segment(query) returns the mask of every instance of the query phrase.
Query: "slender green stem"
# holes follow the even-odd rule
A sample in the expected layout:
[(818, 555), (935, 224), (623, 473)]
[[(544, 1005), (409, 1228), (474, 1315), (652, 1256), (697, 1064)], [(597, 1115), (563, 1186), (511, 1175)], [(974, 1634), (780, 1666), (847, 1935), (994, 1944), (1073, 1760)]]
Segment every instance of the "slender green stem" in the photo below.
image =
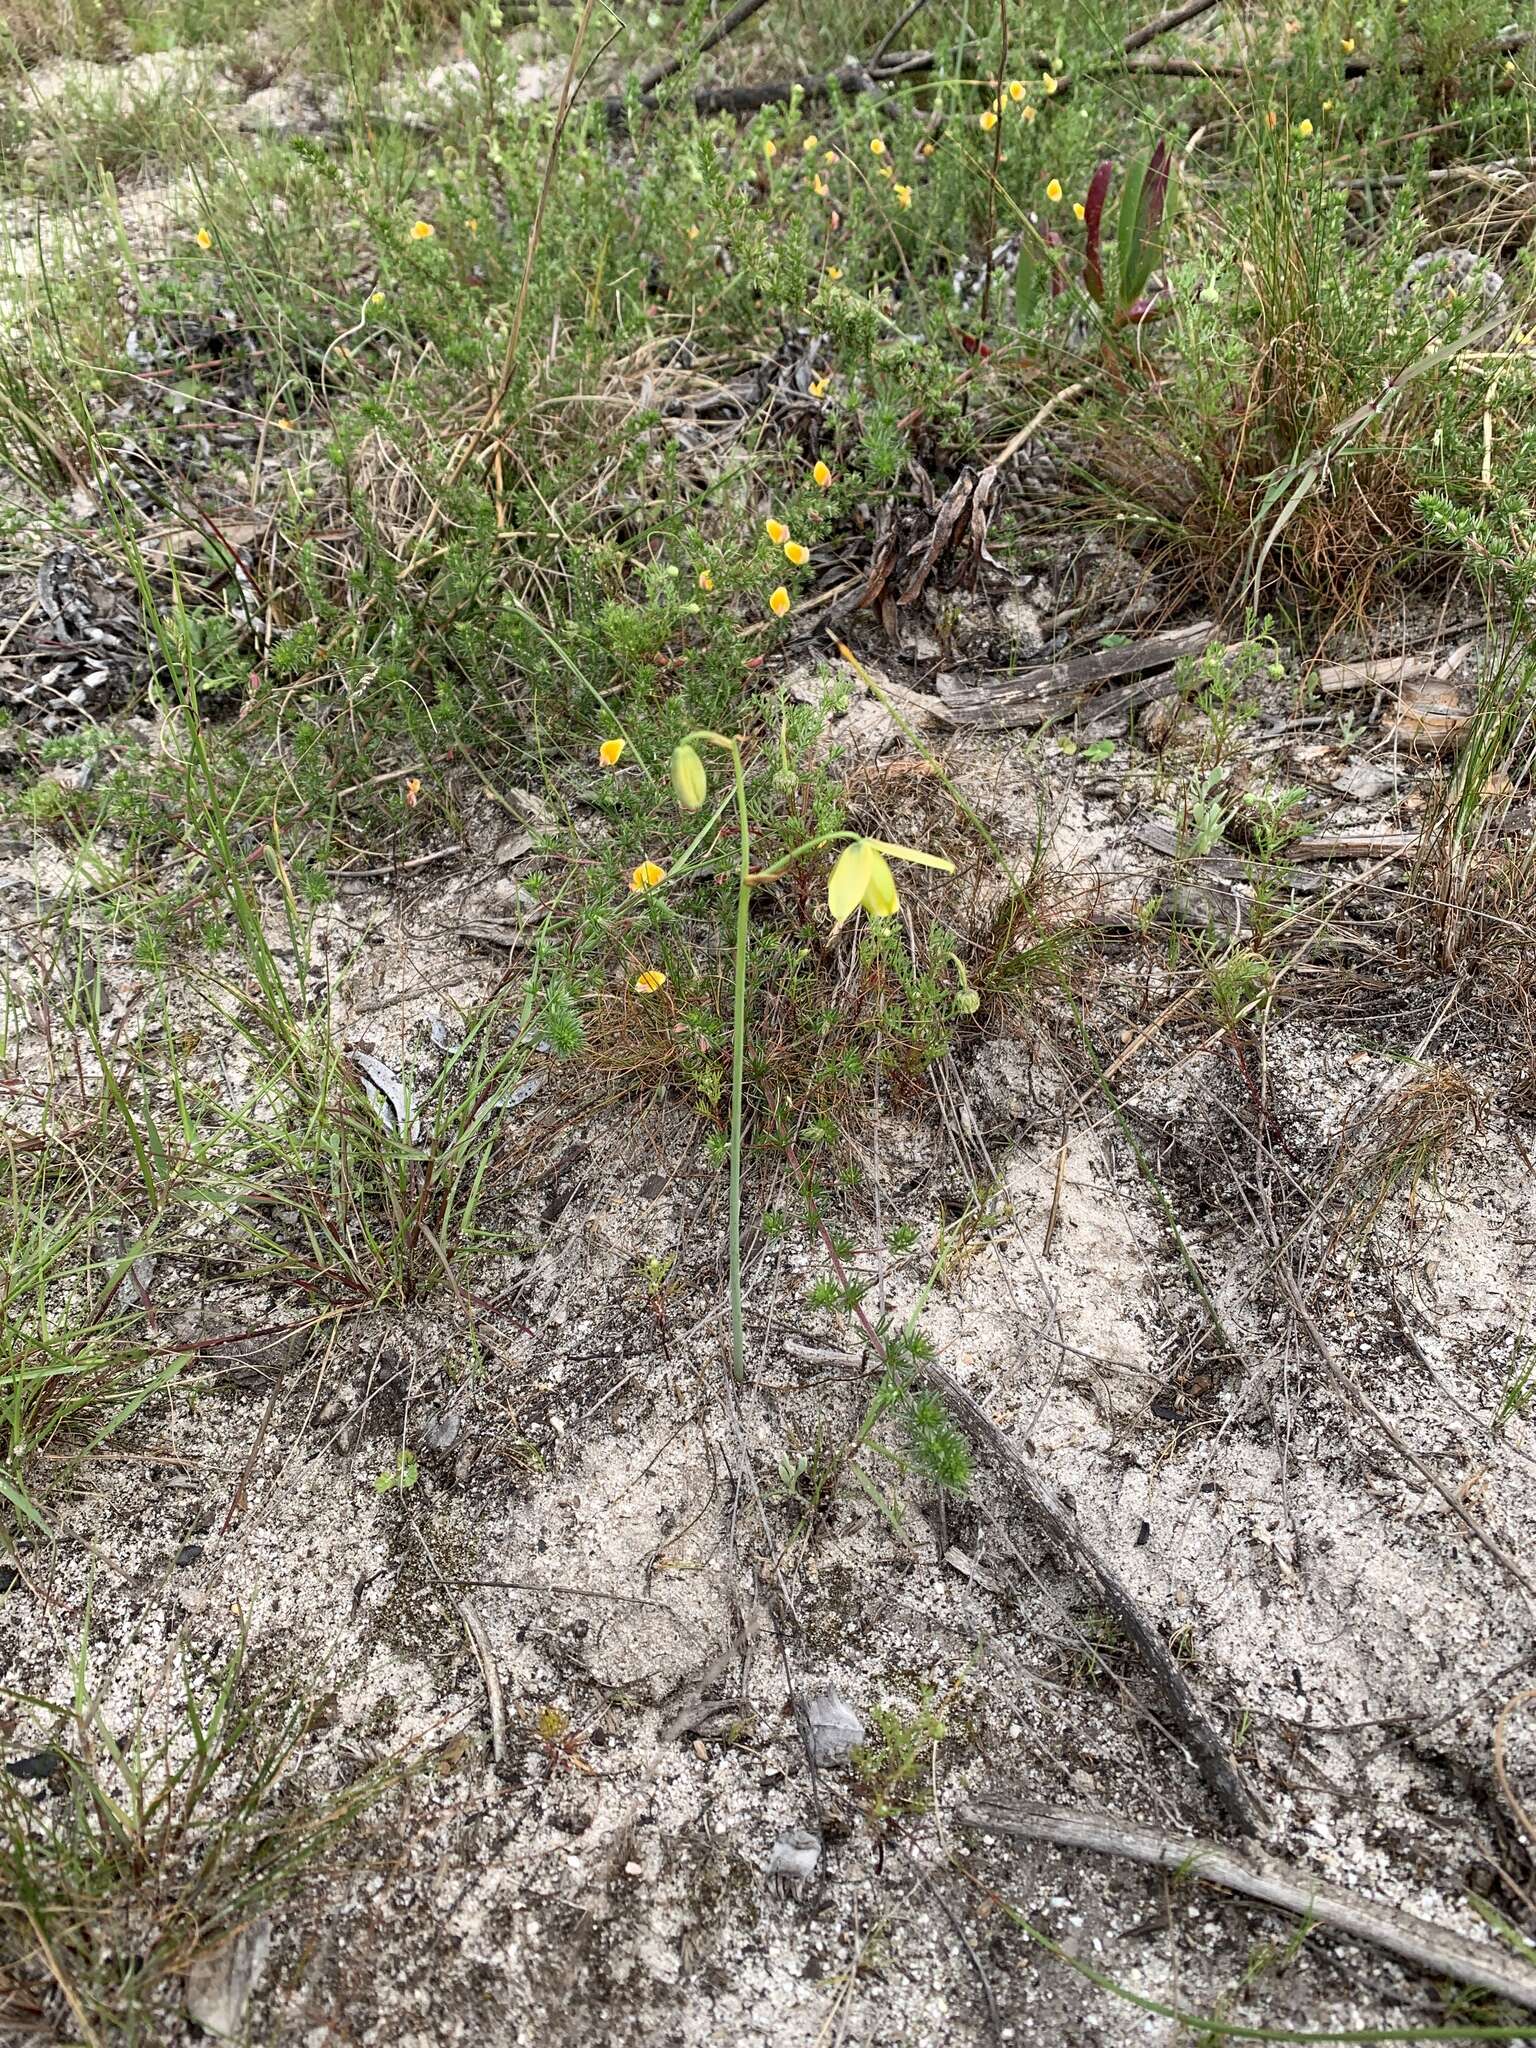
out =
[(732, 1374), (738, 1386), (745, 1384), (741, 1272), (741, 1183), (746, 984), (750, 895), (750, 835), (740, 743), (732, 741), (731, 748), (740, 838), (740, 859), (737, 903), (733, 1035), (729, 1242), (729, 1275), (732, 1333)]

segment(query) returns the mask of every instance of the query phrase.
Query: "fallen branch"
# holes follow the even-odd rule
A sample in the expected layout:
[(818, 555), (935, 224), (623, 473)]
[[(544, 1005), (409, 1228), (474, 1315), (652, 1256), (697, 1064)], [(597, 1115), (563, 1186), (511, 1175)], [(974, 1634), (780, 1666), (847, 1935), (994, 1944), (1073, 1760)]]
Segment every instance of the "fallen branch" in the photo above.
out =
[(1372, 1901), (1256, 1849), (1243, 1850), (1200, 1838), (1174, 1835), (1114, 1816), (1034, 1804), (990, 1801), (960, 1810), (959, 1821), (994, 1834), (1084, 1849), (1195, 1877), (1372, 1945), (1430, 1972), (1492, 1993), (1528, 2010), (1536, 2011), (1536, 1968), (1395, 1907)]
[(941, 709), (935, 713), (949, 724), (993, 731), (1035, 726), (1082, 709), (1086, 716), (1097, 718), (1171, 692), (1174, 686), (1171, 673), (1154, 684), (1135, 684), (1090, 703), (1104, 684), (1120, 678), (1171, 669), (1180, 658), (1200, 655), (1220, 637), (1215, 623), (1203, 620), (1145, 640), (1023, 670), (1003, 685), (941, 688)]
[[(851, 62), (830, 73), (770, 81), (754, 85), (698, 89), (690, 96), (695, 112), (705, 116), (721, 113), (750, 113), (769, 105), (788, 102), (797, 92), (804, 101), (820, 101), (841, 94), (851, 97), (876, 90), (931, 69), (935, 61), (932, 51), (897, 52), (868, 65)], [(627, 127), (631, 103), (624, 95), (610, 95), (601, 102), (610, 126)], [(637, 103), (640, 111), (653, 112), (661, 104), (654, 93), (642, 93)]]
[[(1127, 36), (1121, 44), (1121, 58), (1127, 57), (1153, 40), (1182, 26), (1211, 10), (1220, 0), (1187, 0), (1187, 4), (1163, 14)], [(1057, 78), (1057, 97), (1069, 93), (1078, 74), (1068, 73)], [(1089, 67), (1083, 75), (1093, 77), (1100, 67)]]

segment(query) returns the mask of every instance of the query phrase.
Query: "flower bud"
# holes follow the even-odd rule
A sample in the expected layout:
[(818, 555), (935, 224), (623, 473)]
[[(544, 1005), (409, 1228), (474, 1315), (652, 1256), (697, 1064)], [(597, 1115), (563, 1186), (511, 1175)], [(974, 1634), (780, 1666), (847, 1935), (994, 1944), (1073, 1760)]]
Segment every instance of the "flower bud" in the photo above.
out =
[(684, 742), (673, 751), (670, 763), (670, 779), (673, 790), (682, 811), (694, 812), (704, 804), (708, 791), (707, 776), (701, 757), (693, 746)]

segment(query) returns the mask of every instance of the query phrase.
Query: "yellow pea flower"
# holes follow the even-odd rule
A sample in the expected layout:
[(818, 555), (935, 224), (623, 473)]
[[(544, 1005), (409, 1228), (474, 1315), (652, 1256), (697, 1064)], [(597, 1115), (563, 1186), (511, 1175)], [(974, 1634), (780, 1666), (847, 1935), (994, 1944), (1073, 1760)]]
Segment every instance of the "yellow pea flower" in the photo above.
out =
[(838, 152), (829, 148), (823, 155), (822, 162), (829, 167), (835, 167), (839, 160)]
[(1054, 203), (1060, 202), (1063, 196), (1063, 188), (1059, 180), (1053, 177), (1048, 182), (1046, 188), (1046, 197)]
[(210, 232), (205, 228), (201, 228), (196, 232), (195, 240), (198, 247), (205, 251), (211, 249), (213, 239)]
[(997, 116), (995, 110), (988, 108), (979, 117), (979, 125), (983, 132), (990, 132), (997, 125)]
[(698, 577), (698, 587), (702, 590), (708, 592), (714, 590), (715, 584), (711, 572), (706, 568), (700, 570)]
[(818, 459), (813, 468), (812, 474), (813, 480), (819, 488), (826, 489), (832, 481), (832, 473), (825, 461)]
[(1083, 203), (1079, 202), (1073, 202), (1072, 210), (1076, 220), (1080, 223), (1085, 220), (1085, 207)]
[(830, 188), (825, 180), (819, 173), (814, 173), (813, 178), (813, 190), (817, 196), (827, 197)]
[(660, 865), (652, 861), (647, 860), (636, 866), (631, 873), (629, 885), (630, 893), (639, 893), (657, 887), (664, 881), (666, 872)]
[(1037, 116), (1037, 111), (1033, 104), (1027, 104), (1021, 110), (1022, 119), (1027, 123), (1033, 124)]
[(886, 145), (882, 137), (876, 136), (871, 139), (869, 146), (871, 154), (878, 158), (886, 154)]
[(699, 238), (700, 230), (697, 225), (690, 225), (686, 231), (687, 239), (691, 242), (695, 241)]
[(772, 593), (768, 601), (771, 611), (778, 617), (782, 617), (791, 609), (791, 599), (786, 587), (780, 584)]
[(805, 139), (802, 145), (802, 152), (807, 155), (813, 154), (819, 145), (819, 138), (814, 134), (810, 134)]
[(844, 274), (841, 267), (834, 265), (828, 265), (824, 274), (829, 280), (835, 282), (841, 280)]
[(931, 158), (935, 150), (935, 144), (931, 141), (925, 141), (920, 148), (920, 154), (924, 159)]
[(611, 738), (600, 744), (599, 757), (602, 765), (610, 768), (616, 766), (625, 751), (626, 741), (622, 738)]
[(1057, 92), (1059, 85), (1059, 79), (1047, 71), (1042, 76), (1041, 84), (1043, 93), (1047, 96), (1052, 96)]
[(898, 183), (893, 190), (899, 205), (903, 208), (910, 208), (912, 201), (912, 191), (910, 186)]
[(1346, 56), (1352, 54), (1356, 48), (1356, 39), (1352, 37), (1343, 37), (1341, 41), (1341, 50)]
[(707, 774), (701, 757), (691, 744), (683, 742), (674, 749), (669, 766), (669, 775), (674, 794), (682, 810), (689, 813), (697, 811), (705, 802), (708, 792)]
[(435, 227), (427, 221), (418, 219), (409, 230), (410, 239), (417, 241), (422, 241), (432, 238), (435, 233)]
[(1314, 133), (1313, 124), (1310, 119), (1303, 119), (1297, 124), (1296, 133), (1303, 139), (1309, 138)]
[(422, 788), (421, 778), (411, 777), (406, 780), (404, 791), (405, 801), (408, 807), (413, 808), (417, 806)]
[(667, 975), (659, 969), (647, 969), (638, 976), (634, 984), (635, 993), (648, 996), (657, 993), (666, 985)]
[(1334, 106), (1334, 101), (1331, 98), (1322, 100), (1321, 109), (1324, 113), (1328, 113), (1332, 111)]
[(1009, 83), (1007, 89), (1009, 99), (1015, 103), (1022, 102), (1025, 96), (1025, 88), (1022, 82), (1016, 80)]
[(809, 549), (802, 544), (791, 540), (784, 543), (783, 552), (791, 564), (796, 567), (804, 566), (809, 561)]
[(776, 519), (771, 517), (765, 521), (765, 530), (770, 541), (776, 546), (781, 546), (789, 537), (789, 530), (787, 526)]
[(763, 145), (763, 153), (766, 160), (771, 161), (777, 156), (777, 147), (772, 138), (765, 138)]
[(478, 219), (475, 217), (468, 217), (465, 222), (466, 228), (471, 236), (477, 236), (478, 232)]
[(367, 302), (370, 307), (381, 307), (385, 302), (385, 295), (382, 290), (375, 290), (370, 296)]
[(814, 399), (819, 400), (825, 397), (828, 389), (828, 379), (818, 379), (809, 384), (809, 395)]

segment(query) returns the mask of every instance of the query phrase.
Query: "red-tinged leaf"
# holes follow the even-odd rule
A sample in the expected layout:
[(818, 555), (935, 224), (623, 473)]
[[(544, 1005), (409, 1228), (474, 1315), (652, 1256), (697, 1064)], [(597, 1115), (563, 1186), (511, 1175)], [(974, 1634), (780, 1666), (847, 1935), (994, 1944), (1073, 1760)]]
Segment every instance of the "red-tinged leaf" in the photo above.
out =
[(1095, 168), (1087, 193), (1084, 212), (1085, 252), (1084, 274), (1086, 287), (1096, 303), (1102, 304), (1104, 297), (1101, 249), (1101, 233), (1104, 208), (1114, 167), (1110, 160), (1103, 160)]

